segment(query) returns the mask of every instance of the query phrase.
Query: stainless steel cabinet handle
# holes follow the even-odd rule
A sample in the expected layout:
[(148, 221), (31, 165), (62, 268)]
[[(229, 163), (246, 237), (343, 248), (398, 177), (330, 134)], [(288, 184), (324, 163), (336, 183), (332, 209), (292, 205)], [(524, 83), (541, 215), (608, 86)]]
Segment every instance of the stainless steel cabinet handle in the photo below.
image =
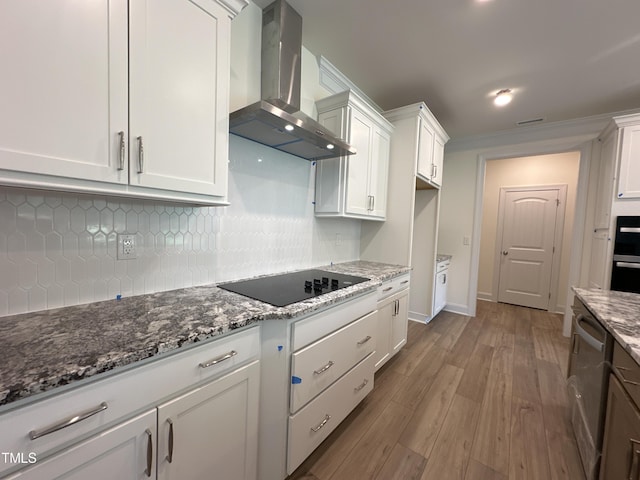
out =
[(142, 136), (138, 136), (137, 138), (138, 142), (138, 169), (137, 173), (142, 174), (144, 170), (144, 153), (143, 140)]
[(437, 166), (435, 163), (433, 166), (433, 178), (437, 177)]
[(166, 457), (166, 460), (170, 463), (172, 463), (174, 448), (174, 430), (173, 423), (171, 419), (167, 419), (167, 423), (169, 424), (169, 428), (168, 449), (168, 453)]
[(402, 281), (401, 284), (402, 285), (409, 283), (409, 280), (404, 280), (406, 281)]
[(147, 435), (148, 442), (147, 447), (147, 465), (145, 471), (146, 477), (151, 477), (152, 466), (153, 454), (153, 445), (152, 432), (148, 429), (146, 429), (145, 432)]
[(40, 430), (33, 430), (29, 432), (30, 439), (33, 440), (63, 429), (80, 422), (109, 408), (106, 402), (102, 402), (98, 407), (88, 410), (82, 412), (64, 419)]
[(431, 166), (431, 178), (433, 179), (435, 176), (435, 170), (436, 166), (437, 165), (433, 164)]
[(222, 362), (230, 359), (236, 355), (237, 355), (237, 351), (233, 350), (232, 350), (226, 354), (223, 355), (215, 358), (207, 362), (201, 363), (198, 365), (202, 368), (207, 368)]
[(372, 195), (371, 198), (371, 210), (372, 212), (375, 208), (375, 196)]
[(368, 342), (372, 337), (368, 335), (365, 338), (357, 342), (357, 345), (362, 345)]
[(326, 414), (322, 422), (315, 427), (311, 427), (311, 431), (316, 432), (317, 432), (326, 425), (326, 424), (331, 418), (331, 416), (327, 414)]
[(442, 283), (445, 284), (446, 284), (447, 280), (447, 276), (446, 272), (443, 276), (443, 280)]
[(620, 230), (621, 233), (640, 233), (640, 227), (621, 227)]
[(391, 286), (389, 287), (388, 287), (384, 289), (383, 288), (383, 292), (387, 292), (393, 289), (393, 287)]
[(629, 380), (625, 377), (624, 372), (628, 372), (631, 369), (624, 367), (619, 366), (614, 364), (614, 368), (618, 371), (620, 377), (623, 382), (623, 383), (636, 386), (640, 386), (640, 383), (635, 381)]
[(640, 441), (633, 439), (629, 439), (631, 446), (632, 452), (631, 459), (628, 472), (628, 480), (638, 480), (638, 475), (640, 471)]
[(576, 317), (575, 324), (575, 330), (586, 343), (593, 348), (600, 352), (604, 352), (604, 343), (595, 338), (580, 326), (583, 322), (591, 326), (600, 331), (602, 328), (595, 320), (591, 320), (590, 318), (583, 315), (584, 314), (580, 314)]
[(119, 139), (119, 165), (117, 169), (118, 170), (120, 171), (124, 170), (124, 161), (126, 149), (125, 146), (125, 135), (124, 131), (120, 131), (119, 133), (118, 131)]
[(314, 370), (314, 372), (312, 372), (316, 375), (319, 375), (323, 373), (333, 366), (334, 365), (334, 361), (330, 361), (320, 369), (318, 370)]
[(364, 388), (368, 383), (368, 380), (366, 379), (364, 379), (363, 383), (358, 386), (354, 388), (354, 392), (358, 392)]
[(615, 262), (616, 266), (620, 268), (640, 269), (640, 263), (623, 262), (619, 261)]

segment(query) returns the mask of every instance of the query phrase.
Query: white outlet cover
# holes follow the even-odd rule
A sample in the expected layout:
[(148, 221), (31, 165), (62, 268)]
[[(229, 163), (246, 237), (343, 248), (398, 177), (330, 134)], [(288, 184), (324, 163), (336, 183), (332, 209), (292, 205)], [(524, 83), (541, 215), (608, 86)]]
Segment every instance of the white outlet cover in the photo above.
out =
[(118, 234), (118, 242), (117, 257), (119, 260), (128, 259), (133, 259), (137, 257), (135, 235), (129, 234)]

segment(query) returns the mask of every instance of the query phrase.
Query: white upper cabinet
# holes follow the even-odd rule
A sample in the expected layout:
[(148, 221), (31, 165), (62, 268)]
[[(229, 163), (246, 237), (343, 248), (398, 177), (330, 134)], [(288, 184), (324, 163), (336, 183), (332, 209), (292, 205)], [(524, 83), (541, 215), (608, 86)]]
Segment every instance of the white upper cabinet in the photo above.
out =
[(403, 138), (398, 140), (413, 146), (414, 154), (416, 158), (416, 176), (421, 187), (432, 188), (438, 188), (442, 185), (444, 146), (450, 138), (424, 103), (421, 102), (385, 112), (385, 117), (393, 123), (415, 121), (415, 130), (403, 134)]
[(636, 116), (636, 124), (623, 127), (622, 132), (620, 160), (620, 171), (618, 185), (618, 198), (640, 198), (640, 116)]
[(89, 2), (58, 0), (47, 2), (9, 0), (0, 4), (0, 61), (6, 74), (0, 75), (0, 184), (183, 201), (202, 204), (226, 204), (228, 151), (228, 111), (231, 19), (246, 4), (245, 0), (218, 1), (214, 0), (164, 0), (149, 2), (142, 0), (100, 0)]
[(357, 153), (349, 156), (318, 161), (316, 171), (316, 189), (315, 210), (316, 216), (337, 216), (376, 220), (384, 220), (386, 215), (390, 143), (390, 137), (393, 126), (380, 114), (353, 91), (347, 91), (317, 101), (318, 121), (339, 137), (356, 148)]
[[(127, 86), (127, 0), (81, 2), (62, 0), (42, 2), (34, 0), (8, 0), (0, 3), (0, 63), (3, 67), (0, 80), (0, 176), (25, 172), (114, 183), (128, 183), (128, 173), (119, 160), (119, 130), (126, 134), (128, 127)], [(56, 182), (66, 182), (59, 177)]]

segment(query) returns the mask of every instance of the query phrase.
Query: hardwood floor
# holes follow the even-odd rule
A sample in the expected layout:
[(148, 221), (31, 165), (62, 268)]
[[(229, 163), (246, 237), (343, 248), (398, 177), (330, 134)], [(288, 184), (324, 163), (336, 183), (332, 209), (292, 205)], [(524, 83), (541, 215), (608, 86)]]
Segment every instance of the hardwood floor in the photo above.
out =
[(290, 480), (521, 480), (585, 480), (569, 420), (565, 382), (569, 343), (562, 335), (562, 319), (560, 315), (504, 304), (479, 302), (475, 318), (443, 312), (427, 325), (409, 321), (408, 344), (376, 374), (374, 390), (303, 464), (290, 476)]

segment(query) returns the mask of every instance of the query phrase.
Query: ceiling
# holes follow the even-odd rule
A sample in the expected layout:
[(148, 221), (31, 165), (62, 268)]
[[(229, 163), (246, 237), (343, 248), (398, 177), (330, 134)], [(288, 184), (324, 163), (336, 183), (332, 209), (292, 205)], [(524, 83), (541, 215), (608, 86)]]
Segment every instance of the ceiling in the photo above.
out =
[[(640, 108), (640, 0), (409, 0), (288, 0), (303, 17), (303, 45), (315, 55), (323, 55), (384, 110), (420, 101), (425, 102), (452, 138), (458, 138), (517, 128), (517, 122), (543, 118), (545, 123)], [(514, 89), (514, 99), (509, 105), (499, 108), (492, 104), (493, 94), (504, 88)], [(256, 0), (261, 7), (270, 0)]]

